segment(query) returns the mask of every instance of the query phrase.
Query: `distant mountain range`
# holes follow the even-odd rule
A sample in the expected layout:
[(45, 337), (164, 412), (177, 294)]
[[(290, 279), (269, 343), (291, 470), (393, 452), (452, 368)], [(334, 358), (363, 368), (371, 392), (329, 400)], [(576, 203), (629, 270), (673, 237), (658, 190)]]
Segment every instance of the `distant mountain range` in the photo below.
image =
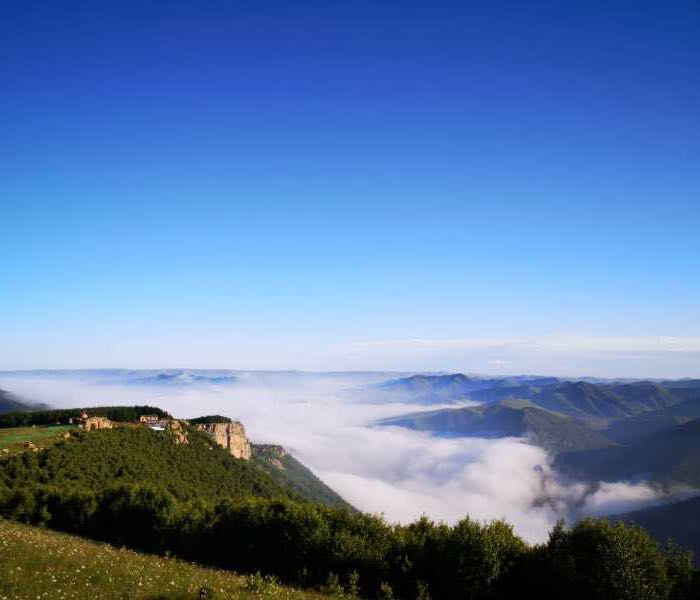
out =
[[(550, 378), (472, 378), (461, 375), (417, 376), (387, 382), (378, 389), (388, 390), (391, 398), (403, 393), (406, 400), (478, 402), (474, 405), (410, 413), (378, 421), (379, 426), (398, 426), (442, 436), (487, 437), (525, 436), (555, 456), (555, 467), (562, 473), (582, 481), (648, 481), (669, 489), (700, 490), (700, 380), (611, 382), (567, 381)], [(700, 549), (700, 497), (619, 516), (619, 519), (635, 521), (648, 528), (660, 542), (670, 537), (683, 544)]]
[(258, 385), (286, 387), (324, 381), (339, 383), (340, 387), (365, 386), (397, 377), (397, 372), (325, 372), (283, 371), (172, 368), (168, 369), (130, 369), (106, 368), (101, 369), (0, 371), (0, 381), (6, 381), (5, 386), (10, 387), (9, 383), (18, 380), (53, 380), (73, 382), (77, 381), (94, 385), (110, 385), (143, 386), (164, 388), (208, 386), (246, 385), (254, 386)]
[(427, 431), (442, 436), (457, 437), (461, 436), (493, 438), (515, 436), (528, 436), (537, 444), (554, 453), (610, 447), (614, 443), (604, 435), (588, 427), (577, 419), (538, 407), (527, 400), (510, 399), (484, 405), (422, 412), (382, 420), (378, 424), (404, 427), (421, 431)]
[(447, 402), (453, 402), (468, 399), (474, 399), (480, 395), (498, 387), (507, 388), (515, 388), (525, 386), (541, 386), (558, 382), (557, 378), (519, 376), (502, 379), (496, 379), (460, 374), (436, 375), (428, 375), (419, 374), (395, 379), (371, 386), (371, 391), (386, 400), (397, 399), (418, 403), (431, 404)]
[(6, 371), (0, 372), (0, 376), (23, 379), (50, 378), (50, 379), (83, 380), (99, 384), (171, 386), (183, 386), (197, 384), (221, 384), (234, 383), (238, 381), (238, 374), (228, 370), (169, 369), (151, 370), (107, 369), (86, 370), (47, 370), (25, 371)]
[(628, 445), (618, 445), (609, 447), (562, 454), (556, 458), (556, 466), (564, 471), (588, 480), (602, 480), (641, 479), (665, 483), (677, 482), (700, 488), (700, 418), (642, 438)]
[(126, 383), (130, 385), (176, 385), (207, 384), (214, 385), (236, 383), (237, 377), (226, 371), (221, 371), (201, 372), (185, 370), (168, 370), (170, 371), (146, 372), (139, 372), (130, 377)]
[(464, 406), (403, 415), (381, 421), (382, 425), (397, 425), (450, 436), (502, 436), (530, 434), (555, 453), (578, 450), (588, 450), (632, 443), (654, 434), (669, 430), (700, 417), (700, 380), (613, 382), (566, 381), (544, 377), (478, 378), (458, 374), (441, 376), (415, 376), (389, 381), (374, 388), (392, 400), (402, 396), (405, 401), (478, 403), (478, 406)]

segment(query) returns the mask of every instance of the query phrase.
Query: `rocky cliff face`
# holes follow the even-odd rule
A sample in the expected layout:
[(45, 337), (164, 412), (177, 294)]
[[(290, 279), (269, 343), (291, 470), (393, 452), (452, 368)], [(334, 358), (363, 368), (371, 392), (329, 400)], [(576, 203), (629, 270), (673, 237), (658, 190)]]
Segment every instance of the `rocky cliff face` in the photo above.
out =
[(166, 428), (172, 434), (176, 444), (189, 444), (189, 440), (186, 431), (178, 420), (172, 420), (167, 423)]
[(274, 467), (279, 470), (284, 470), (285, 468), (280, 459), (287, 455), (287, 453), (284, 447), (279, 445), (262, 444), (260, 445), (256, 445), (257, 456), (265, 460)]
[(245, 430), (243, 426), (240, 422), (235, 421), (231, 423), (211, 423), (198, 425), (198, 429), (206, 432), (219, 445), (227, 450), (233, 457), (245, 460), (249, 460), (252, 455), (251, 445), (245, 434)]
[(104, 417), (93, 416), (93, 417), (86, 418), (82, 425), (85, 431), (97, 430), (102, 429), (113, 429), (113, 424), (108, 418)]
[(272, 456), (278, 458), (284, 457), (287, 453), (286, 449), (282, 445), (262, 444), (258, 444), (257, 447), (261, 453)]

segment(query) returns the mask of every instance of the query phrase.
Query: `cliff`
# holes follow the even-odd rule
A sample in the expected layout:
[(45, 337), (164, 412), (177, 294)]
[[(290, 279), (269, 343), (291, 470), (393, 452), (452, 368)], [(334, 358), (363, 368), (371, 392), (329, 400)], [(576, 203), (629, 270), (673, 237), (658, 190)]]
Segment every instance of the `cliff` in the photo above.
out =
[(85, 419), (81, 427), (86, 431), (105, 429), (113, 429), (113, 424), (108, 418), (104, 417), (97, 416), (93, 416)]
[(171, 420), (166, 423), (166, 428), (172, 435), (174, 439), (176, 444), (189, 444), (189, 440), (186, 429), (182, 425), (179, 421), (175, 420)]
[(226, 449), (233, 457), (249, 461), (252, 455), (252, 451), (250, 443), (246, 436), (244, 427), (240, 422), (235, 421), (230, 423), (208, 423), (196, 425), (198, 429), (206, 433), (220, 446)]
[(255, 456), (267, 461), (271, 465), (277, 469), (282, 470), (286, 469), (281, 461), (287, 454), (285, 448), (279, 445), (263, 444), (257, 444), (255, 447)]

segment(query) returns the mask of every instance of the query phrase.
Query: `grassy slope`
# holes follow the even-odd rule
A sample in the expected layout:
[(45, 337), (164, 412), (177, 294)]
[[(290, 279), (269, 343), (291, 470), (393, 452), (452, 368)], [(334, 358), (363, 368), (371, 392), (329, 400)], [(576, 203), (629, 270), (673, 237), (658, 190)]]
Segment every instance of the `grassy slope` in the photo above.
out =
[(324, 597), (315, 593), (298, 591), (291, 588), (262, 583), (254, 577), (241, 577), (226, 571), (203, 568), (182, 561), (115, 548), (105, 544), (90, 542), (77, 537), (19, 524), (0, 519), (0, 599), (25, 600), (41, 598), (86, 600), (105, 599), (199, 599), (203, 587), (214, 593), (205, 597), (234, 599), (273, 598), (295, 600), (319, 600)]
[(23, 427), (7, 429), (0, 429), (0, 451), (7, 449), (10, 452), (20, 452), (24, 450), (23, 443), (28, 441), (33, 442), (40, 447), (45, 447), (54, 443), (62, 439), (62, 434), (76, 429), (75, 426), (62, 426), (30, 427)]

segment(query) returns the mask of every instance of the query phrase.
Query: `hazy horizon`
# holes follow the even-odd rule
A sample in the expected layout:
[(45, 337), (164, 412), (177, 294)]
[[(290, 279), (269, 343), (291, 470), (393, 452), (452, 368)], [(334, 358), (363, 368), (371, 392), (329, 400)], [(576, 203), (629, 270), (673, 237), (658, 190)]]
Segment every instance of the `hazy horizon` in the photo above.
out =
[(403, 370), (381, 369), (334, 370), (292, 369), (266, 369), (258, 368), (250, 369), (233, 367), (229, 368), (221, 367), (205, 368), (181, 366), (155, 367), (103, 367), (36, 368), (16, 369), (0, 369), (0, 375), (49, 373), (56, 374), (69, 374), (109, 372), (120, 373), (220, 373), (243, 374), (289, 374), (326, 376), (339, 375), (371, 375), (395, 377), (458, 375), (475, 378), (494, 379), (550, 377), (563, 380), (625, 381), (640, 381), (647, 380), (654, 381), (696, 379), (696, 376), (665, 377), (649, 377), (599, 376), (588, 374), (564, 374), (554, 375), (544, 372), (505, 372), (493, 373), (462, 370)]

